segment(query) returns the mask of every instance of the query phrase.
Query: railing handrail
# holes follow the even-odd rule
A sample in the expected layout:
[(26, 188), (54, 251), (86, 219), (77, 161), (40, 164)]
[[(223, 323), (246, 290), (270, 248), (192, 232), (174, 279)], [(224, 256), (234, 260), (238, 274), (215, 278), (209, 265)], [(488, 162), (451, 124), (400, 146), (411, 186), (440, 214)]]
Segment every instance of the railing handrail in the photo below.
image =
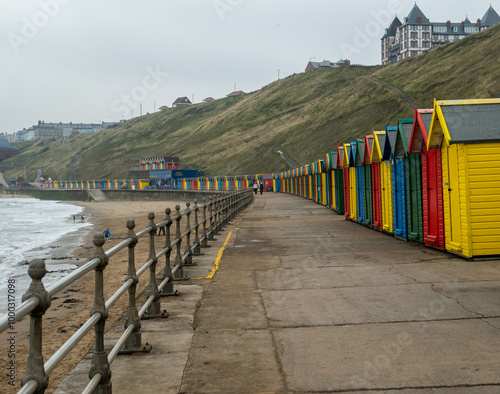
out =
[[(27, 371), (19, 392), (25, 393), (44, 392), (49, 375), (66, 356), (93, 327), (96, 332), (96, 349), (93, 360), (92, 378), (84, 392), (91, 392), (98, 386), (109, 384), (109, 375), (102, 365), (102, 360), (106, 359), (106, 369), (110, 366), (121, 348), (129, 346), (134, 336), (140, 338), (140, 318), (144, 315), (155, 317), (159, 310), (159, 292), (173, 291), (173, 279), (184, 279), (183, 268), (187, 259), (190, 263), (192, 256), (198, 252), (228, 220), (253, 200), (253, 191), (249, 189), (244, 191), (224, 192), (198, 205), (196, 199), (193, 208), (188, 201), (185, 210), (181, 212), (179, 204), (175, 208), (175, 214), (170, 217), (170, 208), (165, 209), (166, 218), (155, 224), (153, 212), (148, 213), (149, 222), (147, 226), (136, 234), (132, 231), (136, 223), (132, 218), (127, 221), (129, 231), (123, 241), (104, 252), (102, 248), (104, 237), (102, 233), (95, 233), (93, 242), (96, 248), (90, 260), (85, 264), (51, 285), (45, 290), (41, 281), (46, 272), (44, 263), (40, 260), (31, 261), (29, 272), (33, 281), (14, 317), (15, 323), (28, 314), (39, 323), (40, 332), (30, 332), (30, 355), (28, 359)], [(96, 270), (96, 298), (91, 316), (42, 366), (41, 355), (37, 355), (37, 348), (41, 349), (41, 319), (53, 296), (92, 270)], [(104, 323), (107, 317), (107, 312), (128, 289), (129, 295), (129, 310), (126, 315), (136, 316), (131, 320), (127, 319), (125, 330), (121, 337), (108, 355), (104, 351)], [(105, 302), (103, 296), (103, 273), (109, 258), (125, 248), (129, 248), (129, 272), (125, 283)], [(140, 277), (150, 268), (149, 292), (146, 300), (140, 311), (135, 310), (136, 295), (135, 289)], [(134, 247), (142, 236), (148, 236), (150, 241), (150, 254), (147, 260), (136, 272), (135, 267)], [(158, 226), (167, 228), (165, 244), (157, 254), (155, 250), (154, 235)], [(156, 283), (156, 265), (161, 257), (165, 257), (165, 264), (160, 285)], [(0, 332), (4, 331), (14, 321), (6, 314), (0, 318)], [(170, 256), (175, 247), (175, 266), (170, 269)], [(186, 220), (185, 232), (180, 232), (181, 221), (185, 216)], [(170, 238), (170, 228), (175, 225), (174, 239)], [(190, 235), (193, 231), (195, 235), (194, 241), (190, 242)], [(186, 240), (184, 250), (180, 252), (184, 237)], [(199, 221), (198, 214), (203, 210), (203, 218)], [(194, 215), (193, 225), (189, 220), (190, 215)], [(33, 330), (38, 324), (30, 324)], [(203, 236), (198, 236), (201, 227)]]

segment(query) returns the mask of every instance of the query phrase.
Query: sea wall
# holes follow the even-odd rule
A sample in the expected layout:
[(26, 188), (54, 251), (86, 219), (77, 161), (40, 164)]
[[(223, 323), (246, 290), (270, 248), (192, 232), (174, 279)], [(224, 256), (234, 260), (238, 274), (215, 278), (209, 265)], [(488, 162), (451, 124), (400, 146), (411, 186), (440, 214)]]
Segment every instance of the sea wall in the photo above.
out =
[(180, 201), (178, 200), (187, 201), (194, 201), (195, 199), (201, 202), (205, 198), (212, 197), (224, 192), (210, 191), (193, 191), (171, 190), (103, 190), (103, 192), (109, 200), (114, 201)]
[[(197, 200), (202, 203), (203, 198), (209, 198), (225, 192), (211, 191), (193, 191), (171, 190), (101, 190), (105, 197), (112, 201), (192, 201)], [(89, 201), (93, 199), (86, 190), (70, 190), (38, 189), (18, 188), (20, 189), (9, 188), (2, 191), (3, 195), (22, 196), (33, 196), (42, 200), (75, 201)]]

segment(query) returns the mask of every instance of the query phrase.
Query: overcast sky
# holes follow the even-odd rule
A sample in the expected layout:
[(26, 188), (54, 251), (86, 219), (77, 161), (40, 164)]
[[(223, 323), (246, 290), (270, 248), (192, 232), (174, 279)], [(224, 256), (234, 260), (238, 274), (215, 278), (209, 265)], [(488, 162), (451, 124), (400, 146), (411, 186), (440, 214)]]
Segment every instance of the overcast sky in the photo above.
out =
[[(401, 20), (412, 10), (415, 1), (399, 0), (111, 0), (0, 0), (0, 132), (11, 133), (43, 120), (47, 122), (88, 122), (115, 121), (139, 115), (141, 101), (143, 115), (163, 105), (171, 106), (176, 97), (186, 96), (198, 102), (209, 96), (219, 99), (234, 90), (254, 91), (276, 80), (304, 70), (309, 60), (319, 61), (349, 58), (352, 63), (368, 65), (380, 64), (380, 39), (396, 13)], [(416, 3), (432, 22), (461, 22), (467, 15), (471, 21), (481, 18), (490, 6), (490, 0), (421, 0)], [(499, 0), (491, 4), (500, 13)]]

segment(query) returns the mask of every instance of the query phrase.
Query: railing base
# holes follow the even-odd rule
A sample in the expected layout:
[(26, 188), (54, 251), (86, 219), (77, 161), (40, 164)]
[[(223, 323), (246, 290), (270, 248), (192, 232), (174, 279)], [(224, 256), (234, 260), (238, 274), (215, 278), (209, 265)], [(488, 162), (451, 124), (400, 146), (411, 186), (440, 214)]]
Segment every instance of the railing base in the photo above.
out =
[(165, 285), (160, 293), (160, 297), (175, 296), (179, 296), (180, 294), (179, 290), (176, 290), (174, 291), (172, 278), (166, 285)]
[(162, 310), (164, 311), (157, 313), (149, 314), (146, 312), (141, 319), (142, 320), (146, 320), (156, 318), (168, 318), (169, 314), (166, 310)]

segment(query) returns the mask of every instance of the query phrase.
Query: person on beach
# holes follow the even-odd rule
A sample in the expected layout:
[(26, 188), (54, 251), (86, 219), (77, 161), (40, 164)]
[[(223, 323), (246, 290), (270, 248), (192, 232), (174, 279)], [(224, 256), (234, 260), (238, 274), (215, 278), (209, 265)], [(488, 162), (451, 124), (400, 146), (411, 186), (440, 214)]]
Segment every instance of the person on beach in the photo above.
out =
[(109, 228), (108, 228), (103, 232), (104, 234), (106, 243), (108, 241), (109, 241), (111, 236)]
[(161, 236), (163, 232), (164, 237), (165, 235), (165, 226), (162, 226), (158, 228), (158, 234), (156, 235)]
[(73, 217), (73, 222), (76, 223), (76, 218), (74, 214)]
[(259, 186), (257, 182), (255, 182), (253, 186), (253, 189), (256, 196), (257, 194), (257, 192), (259, 188)]
[(84, 217), (82, 214), (81, 219), (81, 223), (84, 223)]

